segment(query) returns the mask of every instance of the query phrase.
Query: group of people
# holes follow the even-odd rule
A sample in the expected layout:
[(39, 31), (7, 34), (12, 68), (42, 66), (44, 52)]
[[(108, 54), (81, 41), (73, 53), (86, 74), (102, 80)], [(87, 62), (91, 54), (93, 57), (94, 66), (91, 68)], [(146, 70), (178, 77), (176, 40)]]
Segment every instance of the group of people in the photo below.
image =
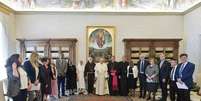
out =
[(12, 98), (13, 100), (14, 101), (47, 101), (47, 97), (49, 96), (56, 97), (58, 93), (57, 80), (57, 71), (56, 66), (53, 62), (52, 64), (51, 61), (49, 58), (45, 57), (39, 59), (39, 55), (35, 52), (33, 52), (30, 57), (29, 60), (27, 60), (23, 62), (20, 54), (14, 54), (10, 56), (7, 60), (6, 66), (5, 66), (7, 70), (7, 77), (8, 83), (7, 92), (7, 96)]
[[(76, 67), (70, 60), (66, 60), (62, 54), (56, 61), (54, 64), (49, 58), (39, 58), (39, 55), (37, 53), (33, 52), (28, 60), (23, 63), (20, 54), (14, 54), (8, 58), (6, 66), (7, 70), (8, 80), (8, 88), (7, 95), (13, 98), (14, 101), (33, 101), (47, 101), (48, 96), (51, 97), (60, 98), (61, 96), (65, 96), (77, 94), (87, 94), (91, 95), (95, 94), (100, 96), (104, 95), (119, 96), (136, 96), (135, 91), (137, 87), (137, 82), (139, 79), (139, 85), (140, 93), (139, 98), (144, 99), (151, 100), (151, 94), (152, 96), (152, 100), (155, 101), (155, 97), (157, 90), (160, 85), (161, 91), (161, 97), (160, 101), (167, 101), (168, 91), (168, 84), (170, 88), (170, 97), (171, 101), (190, 101), (190, 90), (193, 84), (193, 73), (195, 68), (194, 64), (188, 61), (188, 54), (180, 54), (180, 64), (176, 59), (172, 59), (168, 62), (165, 58), (165, 54), (160, 54), (160, 59), (158, 63), (154, 58), (150, 58), (149, 60), (145, 59), (145, 55), (141, 54), (139, 60), (135, 66), (133, 61), (128, 61), (125, 55), (120, 62), (116, 61), (113, 55), (109, 61), (106, 62), (104, 58), (100, 58), (98, 62), (93, 61), (93, 57), (89, 57), (86, 64), (81, 60)], [(178, 87), (179, 83), (181, 85), (186, 85), (188, 89), (185, 89)]]

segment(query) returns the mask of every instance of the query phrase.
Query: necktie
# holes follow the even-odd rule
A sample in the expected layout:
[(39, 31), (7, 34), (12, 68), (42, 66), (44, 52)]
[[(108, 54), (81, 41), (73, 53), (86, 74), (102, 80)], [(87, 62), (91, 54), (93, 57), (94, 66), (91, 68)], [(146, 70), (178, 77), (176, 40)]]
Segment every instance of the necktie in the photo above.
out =
[(144, 73), (144, 61), (141, 61), (140, 68), (140, 72), (143, 73)]
[(173, 70), (171, 72), (171, 80), (175, 81), (174, 80), (174, 78), (175, 68), (173, 68)]
[(185, 65), (184, 62), (181, 66), (180, 70), (179, 71), (179, 75), (181, 79), (182, 77), (182, 73), (184, 69)]
[(160, 64), (160, 69), (162, 66), (164, 61), (161, 61)]

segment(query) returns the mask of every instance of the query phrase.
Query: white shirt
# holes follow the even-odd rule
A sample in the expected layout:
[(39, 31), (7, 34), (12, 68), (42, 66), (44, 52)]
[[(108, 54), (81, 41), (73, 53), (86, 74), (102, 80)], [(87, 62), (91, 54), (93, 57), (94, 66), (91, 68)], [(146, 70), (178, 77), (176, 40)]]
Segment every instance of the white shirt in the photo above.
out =
[(161, 60), (160, 64), (160, 68), (161, 68), (165, 60)]
[(19, 66), (18, 71), (20, 75), (20, 81), (21, 85), (20, 89), (27, 89), (28, 87), (28, 77), (26, 72), (21, 66), (20, 68)]
[(183, 63), (181, 64), (181, 68), (180, 68), (179, 72), (181, 72), (181, 75), (180, 75), (182, 78), (182, 73), (186, 66), (188, 62)]
[(173, 75), (173, 79), (172, 76), (171, 78), (174, 82), (175, 80), (175, 74), (177, 66), (177, 64), (171, 71), (171, 76)]

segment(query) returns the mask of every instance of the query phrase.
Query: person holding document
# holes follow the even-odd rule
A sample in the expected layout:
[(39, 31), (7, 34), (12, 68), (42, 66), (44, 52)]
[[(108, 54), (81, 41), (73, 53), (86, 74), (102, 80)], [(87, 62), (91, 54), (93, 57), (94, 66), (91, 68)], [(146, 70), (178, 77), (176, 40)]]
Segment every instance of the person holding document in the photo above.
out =
[(178, 66), (176, 70), (176, 76), (177, 82), (178, 92), (177, 90), (178, 96), (178, 101), (190, 101), (190, 89), (192, 88), (193, 82), (193, 75), (195, 68), (195, 64), (194, 64), (190, 62), (188, 62), (188, 55), (184, 53), (185, 54), (181, 54), (180, 56), (180, 60), (181, 62)]

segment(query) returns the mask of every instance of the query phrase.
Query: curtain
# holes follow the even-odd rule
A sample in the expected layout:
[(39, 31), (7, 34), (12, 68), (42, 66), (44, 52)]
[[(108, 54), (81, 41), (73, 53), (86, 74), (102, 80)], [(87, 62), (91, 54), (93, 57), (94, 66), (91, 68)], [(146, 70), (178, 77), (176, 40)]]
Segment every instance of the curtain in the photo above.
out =
[(0, 80), (2, 80), (6, 78), (7, 78), (5, 65), (6, 61), (6, 60), (8, 57), (8, 37), (6, 31), (6, 23), (5, 25), (4, 21), (5, 23), (3, 14), (0, 14)]

